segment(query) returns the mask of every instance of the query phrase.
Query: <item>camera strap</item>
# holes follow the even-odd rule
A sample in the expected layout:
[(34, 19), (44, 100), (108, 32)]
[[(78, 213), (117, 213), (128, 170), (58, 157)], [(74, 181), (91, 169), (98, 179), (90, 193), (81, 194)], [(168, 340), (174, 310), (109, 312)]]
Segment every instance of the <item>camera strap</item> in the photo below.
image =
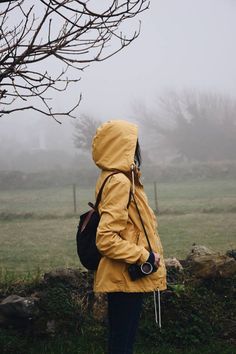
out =
[(144, 223), (142, 219), (141, 214), (139, 209), (135, 198), (134, 195), (133, 191), (131, 191), (131, 194), (134, 201), (134, 203), (138, 213), (142, 226), (142, 227), (144, 231), (145, 236), (147, 240), (148, 245), (151, 253), (152, 251), (153, 253), (152, 248), (148, 237)]
[[(161, 322), (161, 309), (160, 292), (158, 288), (158, 302), (157, 301), (156, 296), (156, 291), (153, 292), (154, 298), (154, 305), (155, 321), (158, 325), (161, 330), (162, 325)], [(145, 228), (145, 227), (144, 223), (142, 219), (141, 214), (139, 209), (133, 192), (131, 190), (131, 194), (139, 216), (147, 241), (151, 253), (152, 251), (151, 245)], [(158, 311), (157, 310), (157, 303), (158, 303)]]

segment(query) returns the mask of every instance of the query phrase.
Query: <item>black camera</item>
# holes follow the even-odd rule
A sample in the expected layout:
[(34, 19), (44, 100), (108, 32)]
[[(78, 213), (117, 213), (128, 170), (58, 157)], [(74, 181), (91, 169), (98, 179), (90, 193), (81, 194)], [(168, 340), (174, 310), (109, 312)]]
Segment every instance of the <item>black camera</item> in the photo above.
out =
[(157, 271), (157, 267), (152, 265), (150, 262), (146, 262), (140, 265), (136, 264), (131, 264), (128, 268), (128, 272), (132, 281), (134, 281), (148, 275)]

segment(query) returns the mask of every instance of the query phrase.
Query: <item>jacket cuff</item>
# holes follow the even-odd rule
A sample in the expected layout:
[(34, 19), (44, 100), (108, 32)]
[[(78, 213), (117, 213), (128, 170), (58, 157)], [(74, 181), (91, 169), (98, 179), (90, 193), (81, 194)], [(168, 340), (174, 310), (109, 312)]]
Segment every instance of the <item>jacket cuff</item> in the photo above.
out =
[(144, 248), (142, 253), (137, 263), (140, 264), (142, 264), (146, 262), (150, 255), (150, 252), (148, 251)]
[(145, 261), (151, 263), (152, 266), (154, 266), (155, 261), (155, 257), (153, 253), (154, 252), (151, 252), (147, 260)]

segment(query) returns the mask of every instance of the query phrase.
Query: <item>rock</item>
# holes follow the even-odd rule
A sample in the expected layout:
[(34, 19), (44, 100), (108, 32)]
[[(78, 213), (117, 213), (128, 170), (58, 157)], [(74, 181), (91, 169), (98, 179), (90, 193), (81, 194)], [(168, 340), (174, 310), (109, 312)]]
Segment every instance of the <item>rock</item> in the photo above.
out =
[(50, 334), (48, 335), (54, 336), (56, 332), (56, 324), (54, 319), (52, 320), (48, 320), (46, 326), (46, 333)]
[(0, 306), (0, 325), (12, 325), (15, 327), (24, 327), (31, 320), (38, 315), (39, 311), (38, 307), (36, 305), (36, 301), (30, 297), (23, 297), (16, 295), (11, 295), (1, 301)]
[(58, 268), (56, 269), (44, 274), (44, 281), (47, 285), (56, 283), (61, 282), (66, 285), (72, 288), (81, 290), (80, 291), (81, 293), (82, 289), (85, 292), (92, 287), (93, 279), (93, 275), (88, 272), (84, 272), (79, 269), (65, 268)]
[(233, 250), (228, 250), (226, 253), (227, 256), (230, 257), (234, 258), (236, 261), (236, 250), (231, 249)]
[(165, 265), (168, 271), (168, 269), (174, 269), (178, 271), (182, 271), (183, 269), (182, 265), (181, 264), (177, 259), (178, 258), (173, 257), (171, 258), (169, 258), (165, 259)]
[(0, 313), (0, 325), (4, 324), (5, 322), (6, 324), (6, 320), (5, 316)]
[(72, 282), (77, 280), (77, 278), (80, 279), (81, 277), (81, 271), (70, 268), (58, 268), (44, 274), (44, 279), (47, 283), (48, 282), (53, 279), (62, 279), (60, 280), (66, 279), (72, 281)]
[(173, 258), (169, 258), (165, 259), (165, 263), (167, 271), (167, 281), (170, 285), (171, 282), (172, 284), (181, 283), (183, 282), (183, 276), (184, 276), (183, 272), (183, 268), (180, 262), (174, 256)]
[(17, 295), (11, 295), (6, 298), (0, 303), (0, 314), (4, 316), (5, 317), (13, 317), (24, 318), (28, 318), (32, 317), (35, 311), (35, 301), (29, 297), (21, 297)]
[(193, 244), (192, 248), (186, 259), (186, 260), (190, 260), (190, 261), (201, 256), (212, 255), (217, 253), (206, 247), (207, 246)]
[(221, 255), (213, 252), (210, 253), (206, 250), (202, 250), (202, 253), (197, 251), (198, 252), (194, 252), (187, 257), (188, 269), (192, 275), (193, 275), (197, 278), (207, 279), (214, 278), (228, 278), (236, 274), (236, 259), (232, 258), (225, 255)]

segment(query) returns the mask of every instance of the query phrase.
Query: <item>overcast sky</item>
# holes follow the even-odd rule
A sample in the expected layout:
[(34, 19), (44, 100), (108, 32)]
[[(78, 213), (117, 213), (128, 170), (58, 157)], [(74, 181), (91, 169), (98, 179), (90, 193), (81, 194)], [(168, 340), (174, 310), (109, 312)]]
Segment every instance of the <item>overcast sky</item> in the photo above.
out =
[(86, 71), (81, 85), (84, 99), (81, 108), (106, 117), (126, 116), (130, 109), (130, 103), (134, 100), (143, 100), (150, 104), (165, 90), (174, 89), (192, 88), (217, 91), (234, 94), (236, 86), (236, 1), (229, 0), (152, 0), (150, 9), (142, 15), (142, 33), (135, 43), (124, 51), (113, 57), (109, 61), (94, 65)]
[[(85, 70), (77, 88), (67, 95), (63, 94), (63, 100), (58, 101), (58, 108), (62, 109), (65, 104), (73, 103), (77, 95), (82, 91), (83, 99), (78, 113), (87, 113), (102, 119), (119, 118), (128, 119), (132, 114), (132, 103), (138, 100), (152, 106), (158, 96), (167, 90), (192, 88), (202, 90), (218, 91), (235, 95), (236, 81), (236, 1), (232, 0), (151, 0), (150, 9), (141, 15), (142, 25), (140, 37), (123, 51), (106, 61), (93, 64)], [(17, 137), (34, 128), (35, 119), (45, 122), (47, 118), (41, 117), (35, 113), (29, 113), (26, 119), (19, 115), (11, 117), (7, 116), (0, 119), (0, 138), (2, 133)], [(50, 130), (60, 139), (67, 124), (60, 126), (50, 120)], [(132, 19), (132, 29), (134, 23), (138, 25), (138, 19)]]

